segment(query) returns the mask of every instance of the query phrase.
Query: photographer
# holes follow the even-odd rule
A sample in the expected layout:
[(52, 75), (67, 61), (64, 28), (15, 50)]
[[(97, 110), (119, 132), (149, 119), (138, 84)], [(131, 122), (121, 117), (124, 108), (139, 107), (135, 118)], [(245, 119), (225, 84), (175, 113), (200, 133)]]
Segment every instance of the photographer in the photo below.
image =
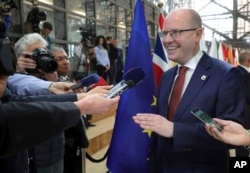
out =
[(77, 58), (78, 63), (77, 74), (75, 75), (83, 74), (81, 75), (85, 75), (87, 74), (86, 67), (86, 63), (89, 63), (87, 62), (86, 53), (87, 49), (86, 44), (85, 46), (86, 40), (83, 38), (82, 38), (79, 45), (74, 47), (74, 57)]
[[(16, 5), (13, 1), (14, 0), (10, 0), (8, 1), (3, 3), (1, 7), (0, 6), (0, 11), (2, 18), (2, 19), (5, 23), (5, 27), (4, 28), (6, 29), (1, 28), (0, 31), (1, 29), (0, 36), (1, 38), (6, 36), (9, 33), (11, 25), (11, 10), (18, 7)], [(4, 30), (6, 32), (1, 32)]]

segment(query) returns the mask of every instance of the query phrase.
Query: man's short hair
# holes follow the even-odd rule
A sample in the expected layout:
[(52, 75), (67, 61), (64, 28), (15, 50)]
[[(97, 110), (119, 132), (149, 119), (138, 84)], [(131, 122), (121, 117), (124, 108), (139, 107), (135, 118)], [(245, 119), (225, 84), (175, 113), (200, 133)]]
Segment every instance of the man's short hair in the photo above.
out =
[(48, 29), (52, 31), (53, 29), (53, 27), (51, 23), (49, 22), (44, 22), (42, 26), (44, 30), (45, 29)]

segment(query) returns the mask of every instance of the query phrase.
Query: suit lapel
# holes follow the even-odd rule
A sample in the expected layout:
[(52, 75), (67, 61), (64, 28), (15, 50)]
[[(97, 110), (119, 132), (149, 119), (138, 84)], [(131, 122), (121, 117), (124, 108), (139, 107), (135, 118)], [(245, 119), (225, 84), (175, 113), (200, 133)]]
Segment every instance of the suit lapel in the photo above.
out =
[(208, 81), (212, 71), (210, 70), (209, 70), (211, 66), (211, 59), (205, 54), (204, 54), (198, 64), (192, 76), (186, 89), (184, 93), (177, 109), (176, 114), (174, 117), (174, 120), (178, 120), (182, 118), (182, 116), (184, 116), (185, 109), (189, 106), (192, 101), (200, 91), (201, 90), (203, 85)]

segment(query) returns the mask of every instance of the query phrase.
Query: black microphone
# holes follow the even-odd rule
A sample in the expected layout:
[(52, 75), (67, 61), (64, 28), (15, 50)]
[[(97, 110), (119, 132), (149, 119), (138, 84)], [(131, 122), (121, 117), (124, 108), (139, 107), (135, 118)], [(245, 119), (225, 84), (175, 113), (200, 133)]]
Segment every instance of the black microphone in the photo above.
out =
[(89, 75), (86, 77), (80, 80), (82, 81), (78, 84), (73, 85), (71, 88), (73, 90), (75, 90), (82, 87), (87, 87), (99, 81), (99, 77), (98, 75), (94, 73), (94, 74)]
[(109, 92), (107, 96), (107, 98), (114, 98), (116, 96), (120, 95), (126, 90), (135, 86), (142, 81), (145, 76), (145, 74), (143, 70), (141, 68), (137, 67), (127, 71), (124, 75), (123, 80), (116, 84)]

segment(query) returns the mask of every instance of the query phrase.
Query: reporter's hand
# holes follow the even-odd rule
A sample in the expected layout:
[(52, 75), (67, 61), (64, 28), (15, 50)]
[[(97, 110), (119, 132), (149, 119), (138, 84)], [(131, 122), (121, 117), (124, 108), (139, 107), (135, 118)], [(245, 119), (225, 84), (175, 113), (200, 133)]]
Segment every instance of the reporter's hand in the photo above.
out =
[(50, 86), (49, 90), (50, 90), (51, 93), (58, 94), (73, 93), (72, 89), (70, 88), (76, 83), (68, 82), (53, 82)]
[(108, 93), (113, 86), (114, 85), (107, 85), (103, 86), (97, 86), (94, 88), (88, 91), (87, 94), (92, 94), (97, 93), (104, 94), (108, 94)]
[(29, 52), (23, 52), (23, 53), (18, 59), (17, 57), (17, 62), (16, 71), (19, 72), (23, 72), (27, 71), (24, 69), (35, 69), (36, 67), (36, 63), (33, 59), (29, 58), (25, 58), (25, 56), (29, 56), (32, 54)]
[(117, 104), (120, 98), (120, 96), (114, 97), (116, 98), (108, 99), (107, 99), (105, 95), (101, 94), (90, 94), (92, 95), (88, 95), (82, 99), (76, 102), (74, 102), (76, 106), (80, 109), (82, 115), (83, 114), (103, 114), (109, 110), (115, 105)]
[(240, 146), (249, 145), (250, 143), (249, 139), (250, 140), (247, 130), (241, 125), (239, 123), (227, 120), (223, 120), (215, 118), (213, 119), (220, 124), (223, 128), (221, 131), (218, 131), (218, 130), (214, 125), (210, 124), (207, 123), (205, 126), (206, 131), (212, 136), (216, 139), (229, 144)]

